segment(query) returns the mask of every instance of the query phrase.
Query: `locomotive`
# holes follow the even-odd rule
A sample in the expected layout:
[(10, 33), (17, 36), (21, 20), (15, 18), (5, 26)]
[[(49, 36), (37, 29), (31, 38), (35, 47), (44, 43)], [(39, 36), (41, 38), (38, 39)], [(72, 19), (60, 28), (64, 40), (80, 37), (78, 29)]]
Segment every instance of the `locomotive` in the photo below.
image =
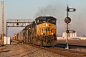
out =
[(57, 38), (56, 40), (57, 35), (56, 30), (56, 18), (55, 18), (51, 16), (42, 16), (38, 17), (34, 20), (36, 21), (33, 21), (30, 25), (26, 26), (23, 30), (18, 33), (16, 37), (17, 37), (17, 40), (23, 41), (23, 42), (32, 44), (36, 45), (45, 46), (54, 46), (56, 44)]

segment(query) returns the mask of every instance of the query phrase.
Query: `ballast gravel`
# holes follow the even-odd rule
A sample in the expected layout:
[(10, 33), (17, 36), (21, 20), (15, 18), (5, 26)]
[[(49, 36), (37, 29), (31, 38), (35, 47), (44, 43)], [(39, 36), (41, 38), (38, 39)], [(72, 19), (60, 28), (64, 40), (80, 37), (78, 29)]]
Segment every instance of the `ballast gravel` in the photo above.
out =
[(24, 44), (20, 43), (19, 43), (16, 41), (12, 42), (11, 41), (11, 45), (0, 46), (0, 57), (67, 57), (65, 56), (64, 56), (51, 52), (41, 49)]

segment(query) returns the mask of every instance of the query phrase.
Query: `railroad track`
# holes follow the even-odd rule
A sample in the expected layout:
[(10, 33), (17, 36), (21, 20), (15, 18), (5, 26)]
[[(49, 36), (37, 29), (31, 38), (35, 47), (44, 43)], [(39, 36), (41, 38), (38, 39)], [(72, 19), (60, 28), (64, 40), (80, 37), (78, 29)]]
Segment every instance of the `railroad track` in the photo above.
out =
[(86, 57), (86, 53), (84, 52), (75, 51), (66, 49), (59, 48), (55, 47), (50, 47), (52, 48), (44, 48), (47, 50), (58, 54), (70, 57)]
[(55, 47), (42, 47), (30, 44), (24, 43), (22, 44), (25, 44), (35, 47), (39, 48), (52, 52), (65, 56), (70, 57), (86, 57), (86, 53), (84, 52), (77, 51), (66, 49), (59, 48)]

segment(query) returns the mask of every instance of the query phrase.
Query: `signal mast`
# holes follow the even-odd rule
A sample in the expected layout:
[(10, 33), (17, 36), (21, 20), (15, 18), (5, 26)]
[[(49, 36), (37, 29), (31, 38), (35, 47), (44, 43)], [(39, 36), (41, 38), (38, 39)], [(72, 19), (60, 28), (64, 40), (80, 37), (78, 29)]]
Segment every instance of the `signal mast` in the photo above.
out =
[[(68, 44), (68, 36), (69, 30), (68, 29), (68, 25), (71, 21), (71, 19), (72, 18), (68, 17), (68, 12), (73, 12), (77, 10), (74, 8), (69, 8), (67, 4), (67, 16), (64, 21), (65, 21), (65, 22), (67, 25), (66, 34), (67, 32), (66, 44), (66, 48), (64, 49), (69, 49)], [(70, 9), (73, 9), (73, 11), (70, 11)], [(70, 29), (70, 31), (71, 31), (71, 30)], [(74, 30), (74, 32), (75, 32), (75, 31)]]

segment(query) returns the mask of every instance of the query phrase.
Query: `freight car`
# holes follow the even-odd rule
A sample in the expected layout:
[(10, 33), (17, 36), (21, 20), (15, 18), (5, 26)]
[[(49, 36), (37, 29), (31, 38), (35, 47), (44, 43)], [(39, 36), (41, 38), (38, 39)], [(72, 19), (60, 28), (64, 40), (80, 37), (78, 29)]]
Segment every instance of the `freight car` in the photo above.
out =
[[(57, 36), (56, 29), (56, 18), (55, 18), (51, 16), (41, 16), (37, 18), (36, 17), (35, 21), (34, 21), (29, 25), (24, 28), (19, 34), (18, 32), (18, 40), (22, 40), (24, 42), (33, 44), (43, 46), (52, 46), (56, 44), (56, 34)], [(19, 37), (20, 36), (22, 37)]]

